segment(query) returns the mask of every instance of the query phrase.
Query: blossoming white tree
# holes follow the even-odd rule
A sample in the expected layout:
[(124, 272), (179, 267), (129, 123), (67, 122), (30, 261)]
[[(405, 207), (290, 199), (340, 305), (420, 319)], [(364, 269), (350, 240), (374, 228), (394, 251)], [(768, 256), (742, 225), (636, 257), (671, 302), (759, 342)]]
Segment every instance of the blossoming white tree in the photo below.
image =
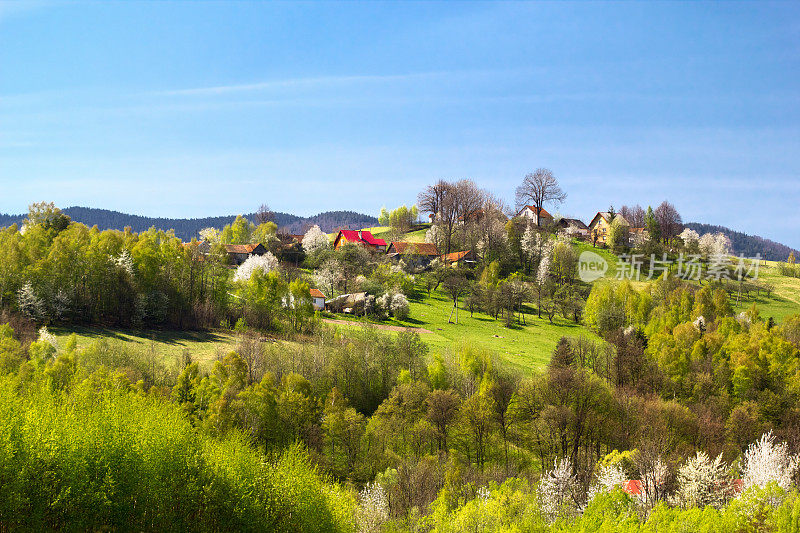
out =
[(336, 286), (343, 276), (343, 271), (340, 263), (333, 259), (328, 259), (322, 264), (320, 268), (316, 270), (313, 276), (316, 285), (326, 292), (329, 298), (334, 298)]
[(791, 487), (793, 477), (798, 468), (798, 457), (789, 453), (787, 443), (777, 441), (770, 430), (757, 441), (749, 446), (744, 455), (742, 483), (744, 489), (754, 486), (764, 487), (772, 481), (785, 490)]
[(577, 509), (577, 497), (578, 481), (572, 473), (572, 466), (570, 461), (567, 457), (557, 462), (554, 468), (544, 473), (538, 487), (538, 495), (542, 512), (551, 521), (562, 515), (574, 514)]
[(389, 509), (387, 497), (384, 489), (378, 482), (370, 482), (360, 491), (358, 499), (359, 503), (356, 517), (360, 532), (365, 533), (376, 533), (382, 530), (383, 526), (389, 518)]
[(31, 283), (27, 283), (17, 292), (17, 300), (20, 311), (29, 318), (36, 320), (42, 318), (44, 311), (44, 304), (41, 298), (36, 295)]
[(271, 252), (268, 252), (260, 256), (254, 255), (249, 257), (238, 267), (234, 276), (233, 281), (247, 281), (257, 269), (267, 273), (278, 268), (278, 261)]
[(729, 237), (722, 233), (711, 234), (710, 232), (700, 236), (698, 241), (701, 254), (708, 257), (715, 256), (722, 256), (729, 255), (732, 246)]
[(590, 488), (588, 496), (589, 503), (598, 493), (610, 491), (619, 486), (623, 486), (628, 479), (622, 467), (617, 464), (610, 464), (602, 467), (598, 471), (595, 484)]
[(120, 269), (132, 276), (134, 272), (134, 265), (133, 260), (130, 254), (127, 250), (123, 250), (121, 254), (117, 257), (113, 259), (114, 264)]
[(313, 225), (306, 233), (303, 238), (302, 243), (303, 248), (308, 255), (319, 250), (327, 249), (329, 246), (329, 240), (327, 235), (322, 231), (318, 225)]
[(39, 335), (38, 340), (45, 342), (52, 346), (54, 349), (58, 350), (58, 341), (56, 336), (49, 332), (45, 326), (42, 326), (39, 330)]
[(700, 237), (697, 232), (689, 228), (685, 228), (679, 236), (687, 247), (691, 246), (693, 243), (697, 243)]
[(678, 471), (678, 482), (679, 486), (676, 498), (679, 504), (685, 507), (704, 507), (708, 505), (719, 507), (723, 505), (729, 492), (728, 488), (730, 481), (727, 475), (727, 466), (723, 463), (721, 454), (712, 461), (705, 452), (698, 451), (696, 455), (688, 460)]

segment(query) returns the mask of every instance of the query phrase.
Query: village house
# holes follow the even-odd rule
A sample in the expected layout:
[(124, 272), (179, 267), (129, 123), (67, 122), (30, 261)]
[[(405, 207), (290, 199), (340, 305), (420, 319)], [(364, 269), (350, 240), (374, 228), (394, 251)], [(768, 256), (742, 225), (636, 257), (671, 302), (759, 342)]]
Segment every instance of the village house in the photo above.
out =
[(393, 242), (389, 244), (387, 251), (387, 256), (391, 259), (398, 261), (402, 259), (408, 264), (419, 268), (423, 268), (429, 265), (432, 260), (440, 256), (440, 254), (435, 244), (422, 242)]
[(369, 231), (363, 230), (343, 230), (339, 231), (334, 241), (334, 249), (338, 249), (346, 243), (353, 243), (358, 244), (374, 251), (385, 252), (387, 248), (387, 243), (382, 239), (375, 238)]
[(325, 296), (319, 289), (313, 288), (309, 290), (312, 300), (312, 306), (315, 311), (321, 311), (325, 310)]
[(531, 205), (525, 205), (514, 217), (520, 217), (532, 221), (533, 224), (543, 226), (552, 223), (555, 218), (543, 208), (537, 216), (536, 207)]
[(223, 245), (228, 256), (230, 264), (235, 265), (240, 265), (246, 261), (251, 256), (260, 256), (266, 253), (265, 247), (261, 243), (257, 244), (249, 244)]
[(609, 212), (598, 212), (589, 224), (589, 232), (593, 243), (598, 244), (606, 245), (608, 241), (612, 220), (618, 219), (623, 224), (630, 227), (630, 223), (620, 214), (615, 214), (613, 215)]
[(462, 266), (466, 266), (470, 267), (476, 265), (476, 257), (473, 251), (467, 250), (468, 251), (451, 252), (453, 253), (442, 255), (439, 260), (446, 266), (454, 267)]
[(579, 219), (569, 218), (560, 218), (556, 223), (557, 227), (566, 231), (567, 234), (583, 239), (589, 238), (589, 227)]

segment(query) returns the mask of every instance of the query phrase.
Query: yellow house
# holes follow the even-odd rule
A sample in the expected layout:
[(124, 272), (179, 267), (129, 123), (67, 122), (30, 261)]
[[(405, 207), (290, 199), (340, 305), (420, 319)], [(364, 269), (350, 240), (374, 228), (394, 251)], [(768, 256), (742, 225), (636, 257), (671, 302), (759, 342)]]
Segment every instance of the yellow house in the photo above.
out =
[(598, 212), (592, 220), (589, 226), (589, 232), (593, 243), (606, 245), (610, 231), (611, 223), (612, 219), (618, 219), (624, 224), (630, 227), (630, 223), (624, 218), (620, 214), (616, 214), (612, 217), (611, 213), (607, 212)]

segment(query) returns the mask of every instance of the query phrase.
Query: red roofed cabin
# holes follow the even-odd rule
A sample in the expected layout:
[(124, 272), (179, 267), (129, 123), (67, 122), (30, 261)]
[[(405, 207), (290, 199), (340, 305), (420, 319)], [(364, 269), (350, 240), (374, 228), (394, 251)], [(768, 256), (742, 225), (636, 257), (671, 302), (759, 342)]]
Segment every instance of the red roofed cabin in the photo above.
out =
[(470, 250), (465, 251), (453, 252), (452, 253), (440, 256), (440, 259), (444, 265), (453, 267), (464, 266), (473, 267), (476, 263), (476, 255)]
[(312, 300), (312, 305), (313, 309), (321, 311), (325, 309), (325, 296), (319, 289), (313, 288), (309, 290)]
[(369, 231), (363, 230), (340, 230), (335, 239), (334, 244), (334, 249), (337, 249), (347, 243), (352, 243), (361, 245), (376, 251), (385, 252), (387, 248), (387, 243), (382, 239), (375, 238)]
[(223, 245), (232, 265), (240, 265), (251, 256), (255, 255), (260, 256), (266, 253), (265, 247), (261, 243), (257, 244), (235, 245)]

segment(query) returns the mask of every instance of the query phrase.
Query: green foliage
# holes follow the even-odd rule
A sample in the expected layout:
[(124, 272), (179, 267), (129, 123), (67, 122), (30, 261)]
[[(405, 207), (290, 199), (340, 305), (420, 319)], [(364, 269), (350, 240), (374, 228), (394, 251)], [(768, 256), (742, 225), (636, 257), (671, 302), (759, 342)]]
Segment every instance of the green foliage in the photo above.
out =
[(178, 531), (193, 530), (287, 531), (351, 531), (347, 518), (353, 511), (353, 500), (317, 475), (302, 450), (294, 448), (267, 462), (239, 435), (232, 433), (219, 440), (196, 433), (179, 410), (154, 397), (145, 397), (125, 389), (97, 388), (95, 379), (73, 384), (73, 393), (54, 392), (35, 377), (23, 390), (14, 376), (0, 377), (0, 444), (0, 478), (3, 482), (3, 496), (0, 500), (0, 522), (13, 529), (34, 530), (98, 530), (102, 529)]

